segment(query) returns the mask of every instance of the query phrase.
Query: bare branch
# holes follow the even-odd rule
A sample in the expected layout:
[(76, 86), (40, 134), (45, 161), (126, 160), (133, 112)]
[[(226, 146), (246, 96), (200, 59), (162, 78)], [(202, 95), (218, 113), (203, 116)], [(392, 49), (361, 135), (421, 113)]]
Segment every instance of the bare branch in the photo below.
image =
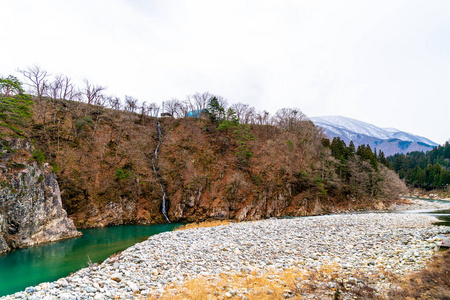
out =
[(138, 99), (134, 98), (135, 97), (127, 96), (126, 94), (125, 99), (125, 109), (126, 111), (135, 112), (137, 108), (137, 105)]
[(85, 86), (84, 93), (85, 97), (86, 95), (87, 102), (88, 104), (97, 105), (103, 106), (105, 102), (105, 98), (103, 94), (102, 93), (106, 88), (106, 87), (90, 84), (88, 80), (84, 79)]
[(23, 70), (19, 69), (18, 70), (28, 81), (26, 84), (30, 86), (32, 93), (40, 99), (41, 99), (45, 92), (48, 85), (48, 81), (47, 79), (50, 75), (38, 65), (30, 66)]

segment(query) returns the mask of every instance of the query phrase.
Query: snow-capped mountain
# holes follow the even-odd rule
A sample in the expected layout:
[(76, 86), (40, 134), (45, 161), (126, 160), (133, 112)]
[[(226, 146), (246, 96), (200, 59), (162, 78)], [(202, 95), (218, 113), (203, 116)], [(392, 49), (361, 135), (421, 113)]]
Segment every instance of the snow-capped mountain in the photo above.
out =
[(438, 145), (438, 144), (426, 138), (392, 128), (381, 128), (371, 124), (350, 118), (339, 116), (325, 116), (321, 117), (312, 117), (311, 120), (315, 125), (324, 129), (325, 134), (331, 138), (338, 137), (344, 140), (347, 144), (351, 141), (357, 146), (363, 144), (369, 144), (373, 150), (375, 148), (384, 152), (386, 156), (398, 153), (406, 153), (414, 151), (427, 151)]

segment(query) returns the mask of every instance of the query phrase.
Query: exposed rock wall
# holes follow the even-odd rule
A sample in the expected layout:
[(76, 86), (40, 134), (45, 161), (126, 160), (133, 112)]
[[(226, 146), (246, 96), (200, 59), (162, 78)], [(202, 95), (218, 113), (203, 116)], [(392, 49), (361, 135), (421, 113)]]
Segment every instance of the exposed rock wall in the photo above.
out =
[(75, 237), (80, 235), (62, 207), (59, 186), (55, 175), (47, 164), (40, 165), (32, 156), (33, 146), (30, 142), (24, 139), (11, 139), (2, 141), (2, 154), (0, 166), (0, 254), (16, 248), (22, 248), (32, 246), (37, 244)]

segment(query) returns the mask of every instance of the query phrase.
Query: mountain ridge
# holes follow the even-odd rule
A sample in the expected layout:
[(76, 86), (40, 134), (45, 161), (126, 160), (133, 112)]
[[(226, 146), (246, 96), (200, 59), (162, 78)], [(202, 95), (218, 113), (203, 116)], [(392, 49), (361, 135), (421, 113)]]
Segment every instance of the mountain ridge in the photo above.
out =
[(343, 116), (322, 116), (309, 118), (315, 125), (322, 128), (325, 134), (330, 138), (339, 137), (348, 144), (351, 140), (356, 146), (369, 144), (372, 149), (375, 148), (384, 152), (386, 156), (398, 153), (407, 153), (415, 151), (428, 151), (433, 149), (438, 144), (425, 137), (416, 135), (393, 128), (382, 128), (372, 124)]

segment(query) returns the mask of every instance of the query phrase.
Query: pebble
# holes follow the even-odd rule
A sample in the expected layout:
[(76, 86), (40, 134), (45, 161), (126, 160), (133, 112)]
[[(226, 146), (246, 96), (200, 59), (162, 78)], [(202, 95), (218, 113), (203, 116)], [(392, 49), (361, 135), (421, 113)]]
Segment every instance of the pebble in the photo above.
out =
[[(352, 278), (352, 271), (361, 271), (367, 274), (379, 274), (380, 269), (388, 270), (399, 276), (419, 270), (435, 252), (438, 235), (450, 233), (450, 227), (432, 225), (437, 219), (428, 215), (395, 213), (364, 213), (362, 214), (348, 214), (282, 219), (272, 219), (260, 221), (236, 223), (223, 226), (167, 232), (152, 236), (145, 241), (131, 247), (117, 255), (112, 256), (94, 268), (86, 268), (53, 283), (43, 283), (35, 287), (27, 287), (25, 291), (2, 297), (1, 299), (105, 299), (117, 297), (121, 299), (134, 299), (139, 296), (153, 295), (158, 296), (164, 293), (164, 287), (171, 283), (181, 284), (187, 279), (197, 276), (213, 276), (221, 273), (240, 272), (248, 273), (255, 270), (285, 269), (293, 267), (299, 267), (310, 270), (332, 263), (339, 265), (348, 276), (344, 279), (350, 282), (357, 279)], [(390, 285), (387, 278), (381, 277), (373, 286), (378, 290), (388, 289)], [(234, 297), (236, 291), (228, 291), (222, 295), (226, 298)], [(291, 291), (285, 290), (286, 298)]]

